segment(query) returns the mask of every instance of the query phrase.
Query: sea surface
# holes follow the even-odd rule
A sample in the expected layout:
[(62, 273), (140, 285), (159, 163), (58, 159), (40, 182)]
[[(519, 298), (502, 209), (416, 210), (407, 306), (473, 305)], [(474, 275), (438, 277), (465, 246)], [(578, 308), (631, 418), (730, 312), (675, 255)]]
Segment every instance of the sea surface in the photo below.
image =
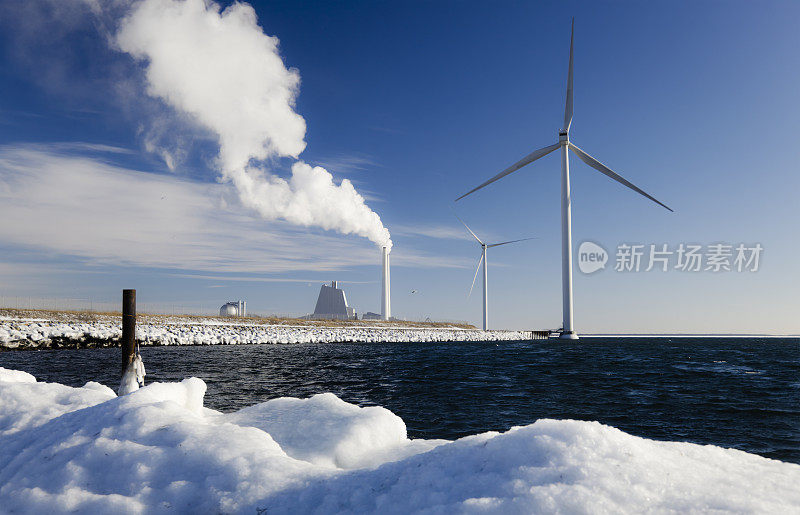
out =
[[(576, 342), (546, 341), (459, 343), (314, 344), (189, 347), (143, 347), (141, 351), (147, 371), (146, 381), (175, 381), (195, 375), (208, 383), (205, 406), (226, 412), (281, 396), (303, 397), (330, 391), (352, 404), (384, 406), (404, 419), (411, 438), (455, 438), (491, 430), (501, 431), (542, 418), (596, 420), (635, 435), (658, 440), (683, 441), (734, 448), (780, 460), (800, 463), (800, 340), (793, 338), (584, 338)], [(40, 380), (79, 386), (93, 379), (116, 389), (119, 383), (120, 349), (20, 351), (0, 353), (0, 366), (28, 371)]]

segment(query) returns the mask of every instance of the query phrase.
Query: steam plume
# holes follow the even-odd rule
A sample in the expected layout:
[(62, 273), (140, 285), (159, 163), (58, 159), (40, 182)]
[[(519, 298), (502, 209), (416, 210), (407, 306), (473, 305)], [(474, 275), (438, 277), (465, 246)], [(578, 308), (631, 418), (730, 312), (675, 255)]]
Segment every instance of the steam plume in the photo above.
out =
[(278, 39), (264, 34), (250, 5), (236, 2), (223, 10), (214, 0), (141, 0), (123, 20), (114, 40), (119, 48), (145, 63), (148, 94), (189, 115), (218, 136), (220, 150), (217, 160), (222, 179), (234, 185), (243, 204), (267, 219), (282, 219), (294, 224), (313, 226), (366, 237), (380, 246), (392, 247), (389, 232), (347, 178), (335, 185), (332, 175), (322, 167), (313, 167), (299, 160), (292, 166), (289, 180), (269, 173), (264, 163), (279, 156), (297, 158), (305, 148), (305, 120), (293, 110), (301, 79), (297, 70), (286, 68), (278, 52)]

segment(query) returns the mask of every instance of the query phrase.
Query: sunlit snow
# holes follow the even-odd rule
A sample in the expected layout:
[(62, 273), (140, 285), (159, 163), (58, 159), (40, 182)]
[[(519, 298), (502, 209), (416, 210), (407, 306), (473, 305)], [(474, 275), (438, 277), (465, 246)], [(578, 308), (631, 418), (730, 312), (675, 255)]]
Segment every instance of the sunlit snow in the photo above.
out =
[(280, 398), (226, 414), (202, 407), (206, 383), (194, 377), (178, 383), (153, 383), (120, 398), (107, 387), (92, 382), (80, 388), (35, 382), (29, 374), (0, 369), (0, 505), (5, 512), (144, 513), (409, 513), (520, 513), (541, 512), (614, 513), (716, 511), (787, 513), (800, 511), (800, 466), (729, 449), (676, 442), (661, 442), (635, 437), (596, 422), (543, 420), (502, 433), (490, 432), (451, 441), (409, 440), (403, 420), (384, 408), (353, 406), (328, 393), (306, 399)]

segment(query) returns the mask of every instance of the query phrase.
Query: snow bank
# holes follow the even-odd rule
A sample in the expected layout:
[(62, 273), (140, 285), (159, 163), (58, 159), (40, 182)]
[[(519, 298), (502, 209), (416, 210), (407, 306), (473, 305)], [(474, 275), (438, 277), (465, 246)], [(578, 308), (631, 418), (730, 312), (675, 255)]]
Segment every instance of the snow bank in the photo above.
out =
[(42, 425), (64, 414), (106, 401), (117, 396), (109, 387), (91, 381), (81, 388), (73, 388), (58, 384), (38, 383), (33, 376), (28, 373), (0, 368), (0, 437)]
[[(137, 339), (144, 345), (204, 345), (308, 343), (331, 342), (419, 342), (519, 340), (528, 338), (529, 334), (518, 331), (486, 331), (455, 328), (430, 328), (363, 326), (324, 327), (318, 326), (293, 326), (245, 323), (236, 324), (169, 321), (165, 322), (140, 323), (137, 327)], [(68, 322), (58, 321), (48, 322), (16, 319), (12, 320), (0, 320), (0, 347), (11, 348), (27, 348), (50, 347), (55, 342), (99, 342), (108, 343), (121, 337), (121, 324), (109, 321), (81, 322)]]
[(0, 512), (151, 513), (360, 513), (526, 513), (537, 512), (616, 513), (710, 511), (784, 513), (800, 511), (800, 466), (728, 449), (675, 442), (659, 442), (635, 437), (595, 422), (543, 420), (502, 433), (489, 432), (453, 441), (408, 440), (403, 421), (381, 407), (359, 408), (326, 393), (306, 399), (276, 399), (226, 415), (201, 407), (206, 384), (192, 377), (179, 383), (153, 383), (120, 398), (109, 389), (92, 383), (81, 388), (27, 381), (0, 381)]
[(596, 422), (541, 420), (531, 425), (513, 429), (503, 434), (487, 433), (464, 438), (420, 455), (372, 470), (364, 470), (310, 483), (281, 492), (270, 499), (270, 512), (287, 513), (354, 511), (397, 513), (430, 511), (438, 513), (555, 513), (732, 512), (797, 513), (800, 508), (800, 466), (775, 461), (733, 450), (675, 442), (659, 442), (635, 437)]
[(25, 383), (36, 382), (35, 377), (27, 372), (7, 369), (0, 367), (0, 382), (21, 382)]
[(279, 398), (249, 407), (227, 416), (228, 421), (238, 425), (257, 427), (270, 434), (288, 455), (320, 466), (346, 468), (356, 468), (375, 465), (428, 450), (445, 441), (407, 440), (406, 425), (401, 418), (384, 408), (375, 406), (362, 408), (345, 402), (331, 393), (317, 394), (309, 399)]

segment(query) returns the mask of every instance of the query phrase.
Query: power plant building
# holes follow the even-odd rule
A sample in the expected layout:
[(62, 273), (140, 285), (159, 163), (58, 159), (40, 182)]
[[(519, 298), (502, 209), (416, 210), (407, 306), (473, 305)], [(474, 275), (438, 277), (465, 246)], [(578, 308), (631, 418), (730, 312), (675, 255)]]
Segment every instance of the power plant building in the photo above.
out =
[(354, 308), (348, 306), (345, 294), (343, 290), (338, 288), (338, 283), (332, 280), (331, 285), (322, 285), (320, 291), (314, 312), (311, 318), (318, 319), (330, 319), (345, 320), (356, 319), (357, 315)]
[(221, 317), (246, 317), (246, 301), (238, 300), (240, 301), (234, 301), (228, 302), (221, 307), (219, 313)]

